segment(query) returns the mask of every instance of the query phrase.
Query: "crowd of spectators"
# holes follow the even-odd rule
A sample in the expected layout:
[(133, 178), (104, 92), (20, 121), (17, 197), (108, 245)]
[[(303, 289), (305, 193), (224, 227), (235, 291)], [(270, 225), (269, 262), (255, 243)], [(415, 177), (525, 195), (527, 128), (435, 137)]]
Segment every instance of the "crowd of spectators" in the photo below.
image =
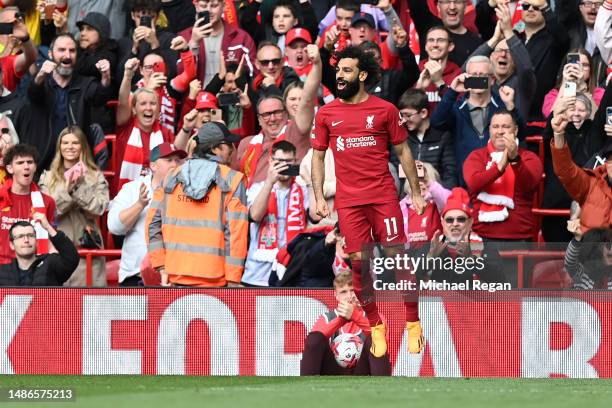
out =
[[(88, 1), (2, 0), (0, 12), (0, 264), (0, 285), (86, 285), (85, 259), (75, 265), (74, 248), (101, 249), (110, 244), (123, 250), (118, 273), (121, 286), (143, 286), (141, 271), (152, 268), (165, 286), (331, 286), (334, 278), (350, 269), (334, 207), (336, 166), (331, 149), (326, 154), (324, 195), (332, 215), (322, 220), (313, 207), (311, 135), (317, 108), (333, 100), (338, 92), (335, 69), (336, 52), (353, 45), (372, 55), (381, 68), (381, 76), (368, 81), (367, 92), (397, 105), (417, 167), (421, 192), (427, 204), (424, 215), (412, 209), (410, 190), (395, 152), (389, 147), (389, 167), (396, 180), (409, 246), (430, 256), (472, 256), (489, 243), (547, 241), (569, 244), (565, 264), (577, 288), (612, 287), (610, 250), (612, 210), (612, 0), (379, 0), (375, 6), (352, 0), (164, 0)], [(105, 258), (95, 258), (92, 268), (94, 286), (106, 284)], [(573, 204), (577, 217), (537, 216), (532, 208), (568, 210)], [(504, 282), (495, 259), (491, 259), (479, 279)], [(475, 279), (429, 270), (420, 279)], [(602, 269), (588, 262), (590, 254), (606, 267)], [(115, 135), (112, 145), (104, 135)]]

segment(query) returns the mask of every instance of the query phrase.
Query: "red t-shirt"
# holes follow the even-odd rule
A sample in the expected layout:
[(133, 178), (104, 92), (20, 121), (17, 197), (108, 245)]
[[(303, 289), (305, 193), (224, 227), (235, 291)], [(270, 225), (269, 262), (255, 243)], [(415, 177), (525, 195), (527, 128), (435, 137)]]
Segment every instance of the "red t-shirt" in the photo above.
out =
[(337, 182), (335, 208), (343, 208), (373, 203), (381, 203), (399, 200), (394, 180), (389, 170), (389, 143), (395, 145), (406, 142), (407, 132), (399, 123), (400, 114), (397, 108), (385, 100), (370, 95), (366, 101), (356, 104), (347, 104), (337, 99), (319, 109), (315, 119), (314, 138), (311, 142), (313, 148), (317, 150), (325, 150), (330, 146), (334, 154), (336, 176)]
[[(30, 194), (20, 195), (9, 192), (12, 206), (3, 208), (0, 208), (0, 264), (6, 264), (12, 262), (14, 255), (14, 251), (10, 249), (9, 242), (9, 229), (17, 221), (32, 221), (32, 204)], [(55, 211), (56, 207), (53, 198), (43, 193), (42, 192), (43, 201), (46, 211), (46, 217), (53, 226), (55, 218)]]
[(11, 92), (15, 91), (19, 83), (25, 72), (17, 72), (15, 69), (15, 61), (18, 55), (10, 55), (0, 58), (0, 63), (2, 67), (3, 83), (4, 87)]

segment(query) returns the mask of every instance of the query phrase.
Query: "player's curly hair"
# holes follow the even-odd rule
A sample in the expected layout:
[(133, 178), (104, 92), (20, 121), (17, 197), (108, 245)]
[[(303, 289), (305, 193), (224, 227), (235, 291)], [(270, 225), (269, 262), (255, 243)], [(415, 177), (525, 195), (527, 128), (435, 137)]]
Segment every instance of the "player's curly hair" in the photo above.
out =
[(335, 58), (338, 62), (342, 59), (348, 58), (349, 59), (358, 59), (358, 67), (360, 71), (364, 71), (368, 73), (367, 77), (365, 81), (366, 88), (375, 84), (380, 80), (381, 70), (380, 66), (374, 58), (372, 54), (367, 52), (356, 46), (349, 46), (335, 53)]

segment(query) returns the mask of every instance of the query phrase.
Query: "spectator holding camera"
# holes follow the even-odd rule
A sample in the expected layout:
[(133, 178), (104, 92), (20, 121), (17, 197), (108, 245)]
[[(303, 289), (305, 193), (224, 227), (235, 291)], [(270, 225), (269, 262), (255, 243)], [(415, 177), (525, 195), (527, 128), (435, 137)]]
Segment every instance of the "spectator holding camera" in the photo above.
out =
[[(8, 231), (8, 241), (10, 248), (15, 254), (15, 258), (11, 263), (0, 265), (0, 286), (23, 286), (27, 287), (60, 286), (67, 281), (79, 263), (79, 256), (75, 247), (66, 235), (52, 227), (44, 213), (37, 212), (32, 215), (34, 225), (27, 221), (18, 221), (11, 225)], [(59, 253), (37, 255), (39, 251), (39, 242), (37, 238), (37, 229), (44, 230), (51, 242)]]
[(564, 114), (554, 115), (551, 123), (553, 138), (550, 146), (554, 172), (567, 192), (581, 207), (581, 231), (583, 235), (591, 228), (609, 228), (612, 223), (612, 144), (608, 143), (602, 153), (606, 160), (605, 164), (599, 166), (592, 170), (584, 169), (575, 164), (572, 159), (571, 152), (565, 137), (567, 127), (569, 120)]
[(530, 56), (524, 44), (515, 34), (512, 28), (512, 16), (508, 5), (500, 3), (495, 10), (498, 19), (493, 36), (474, 51), (473, 56), (480, 55), (490, 57), (494, 68), (495, 82), (492, 89), (498, 92), (500, 87), (507, 86), (515, 90), (514, 102), (519, 113), (523, 118), (527, 118), (530, 111), (532, 101), (536, 87), (536, 78)]
[[(57, 208), (57, 229), (63, 232), (76, 246), (86, 249), (102, 249), (103, 245), (100, 228), (97, 221), (107, 208), (109, 201), (109, 189), (108, 184), (103, 174), (93, 161), (93, 157), (84, 132), (77, 126), (70, 126), (63, 130), (58, 137), (55, 156), (49, 169), (42, 174), (39, 182), (41, 191), (51, 196), (55, 201)], [(94, 257), (92, 266), (93, 278), (93, 286), (106, 286), (106, 278), (105, 257)], [(76, 270), (65, 283), (65, 286), (86, 286), (86, 261), (82, 258)]]
[[(606, 124), (607, 120), (606, 105), (612, 104), (612, 84), (607, 89), (602, 100), (604, 104), (597, 110), (592, 120), (593, 101), (587, 95), (579, 93), (575, 96), (559, 96), (555, 104), (555, 115), (565, 115), (569, 120), (565, 130), (565, 139), (569, 148), (573, 162), (580, 167), (586, 167), (593, 156), (600, 152), (610, 138), (607, 134), (612, 134), (612, 126)], [(572, 199), (554, 172), (551, 150), (548, 146), (553, 138), (553, 130), (549, 122), (543, 133), (545, 152), (544, 170), (546, 174), (542, 207), (555, 209), (564, 208), (569, 208)], [(550, 216), (542, 218), (542, 232), (545, 240), (553, 242), (567, 242), (572, 238), (566, 231), (563, 218)], [(592, 169), (597, 166), (588, 166)]]
[[(489, 139), (489, 126), (494, 113), (501, 110), (506, 110), (512, 114), (514, 123), (520, 122), (519, 115), (515, 109), (514, 98), (514, 89), (504, 86), (499, 89), (499, 93), (492, 91), (491, 87), (495, 81), (493, 65), (488, 57), (482, 56), (473, 56), (466, 62), (466, 72), (456, 77), (431, 116), (431, 126), (449, 131), (454, 135), (455, 158), (458, 169), (462, 169), (467, 156), (474, 150), (486, 146)], [(458, 171), (459, 186), (465, 185), (463, 172)], [(456, 100), (460, 93), (465, 94)]]
[(596, 289), (612, 290), (612, 229), (608, 228), (595, 228), (591, 229), (583, 235), (578, 224), (578, 228), (573, 228), (574, 237), (570, 242), (565, 253), (564, 264), (564, 268), (571, 275), (573, 282), (573, 289), (589, 290)]
[[(593, 64), (593, 60), (586, 50), (582, 49), (572, 49), (565, 57), (562, 71), (558, 74), (556, 86), (546, 94), (542, 107), (542, 112), (545, 117), (549, 116), (558, 104), (557, 102), (561, 96), (574, 96), (578, 93), (584, 94), (593, 100), (591, 113), (599, 106), (604, 93), (604, 89), (597, 86), (597, 79)], [(570, 57), (575, 59), (570, 63)]]
[(281, 280), (283, 273), (278, 271), (283, 268), (277, 261), (277, 254), (295, 237), (306, 229), (307, 212), (310, 212), (310, 217), (314, 222), (321, 218), (310, 210), (308, 190), (297, 177), (299, 173), (299, 167), (296, 158), (296, 147), (287, 140), (283, 140), (272, 143), (266, 180), (262, 182), (256, 182), (249, 188), (247, 196), (247, 205), (249, 209), (250, 229), (250, 244), (242, 283), (251, 286), (267, 286), (273, 267)]
[(467, 158), (463, 166), (463, 173), (477, 217), (474, 224), (474, 231), (489, 241), (530, 241), (536, 232), (537, 221), (532, 212), (533, 197), (542, 178), (543, 166), (538, 156), (528, 150), (518, 147), (518, 127), (512, 114), (507, 111), (499, 111), (492, 114), (490, 126), (490, 139), (485, 147), (474, 150)]
[(117, 81), (120, 82), (124, 74), (123, 68), (128, 60), (134, 58), (143, 61), (145, 56), (153, 52), (157, 53), (162, 56), (166, 64), (168, 71), (166, 76), (171, 79), (176, 75), (176, 62), (178, 58), (178, 53), (171, 46), (175, 34), (158, 26), (158, 22), (161, 5), (161, 0), (129, 0), (127, 4), (133, 22), (136, 27), (126, 36), (121, 38), (118, 42), (118, 48)]
[[(15, 91), (21, 79), (27, 72), (29, 67), (36, 61), (38, 54), (36, 47), (31, 39), (25, 24), (24, 18), (17, 7), (6, 7), (0, 10), (0, 23), (12, 24), (12, 31), (9, 33), (0, 33), (0, 43), (4, 45), (4, 51), (0, 60), (0, 66), (2, 70), (2, 78), (3, 86), (11, 92)], [(21, 47), (22, 52), (18, 54), (11, 53), (17, 46)]]
[(607, 60), (602, 60), (602, 55), (599, 47), (596, 41), (597, 35), (597, 30), (595, 27), (596, 19), (605, 0), (562, 0), (556, 2), (556, 10), (558, 17), (559, 23), (567, 30), (570, 41), (569, 48), (584, 48), (590, 57), (592, 57), (593, 73), (595, 83), (602, 86), (605, 84)]
[[(3, 157), (4, 167), (11, 178), (6, 179), (0, 190), (0, 216), (3, 221), (0, 225), (0, 264), (10, 263), (14, 257), (13, 249), (9, 245), (9, 230), (12, 224), (18, 221), (32, 221), (34, 213), (45, 213), (46, 219), (53, 223), (55, 214), (55, 202), (51, 197), (41, 192), (39, 188), (33, 180), (37, 169), (38, 153), (36, 147), (21, 143), (8, 148)], [(49, 249), (48, 242), (48, 232), (38, 224), (34, 224), (36, 236), (38, 253), (47, 253)]]
[[(197, 60), (197, 73), (196, 78), (200, 80), (204, 89), (218, 71), (222, 53), (226, 63), (238, 63), (245, 54), (249, 77), (254, 73), (255, 55), (255, 43), (247, 32), (223, 20), (222, 16), (226, 1), (233, 0), (195, 0), (194, 4), (196, 13), (195, 25), (178, 33), (189, 42), (189, 46)], [(182, 68), (179, 63), (179, 73)]]

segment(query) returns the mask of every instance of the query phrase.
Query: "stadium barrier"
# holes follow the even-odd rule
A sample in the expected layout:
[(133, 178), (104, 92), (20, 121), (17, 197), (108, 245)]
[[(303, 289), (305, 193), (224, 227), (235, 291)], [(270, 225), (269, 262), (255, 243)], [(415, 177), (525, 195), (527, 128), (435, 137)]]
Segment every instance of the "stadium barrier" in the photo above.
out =
[[(80, 374), (103, 375), (119, 374), (234, 375), (289, 376), (298, 375), (304, 338), (319, 316), (335, 304), (333, 292), (328, 290), (242, 289), (44, 289), (2, 288), (0, 294), (0, 374)], [(476, 377), (533, 377), (612, 378), (612, 293), (600, 291), (585, 292), (568, 291), (445, 292), (421, 293), (419, 310), (428, 346), (421, 355), (411, 355), (406, 350), (407, 339), (402, 318), (405, 307), (397, 302), (379, 302), (380, 311), (389, 319), (389, 350), (395, 376)]]

